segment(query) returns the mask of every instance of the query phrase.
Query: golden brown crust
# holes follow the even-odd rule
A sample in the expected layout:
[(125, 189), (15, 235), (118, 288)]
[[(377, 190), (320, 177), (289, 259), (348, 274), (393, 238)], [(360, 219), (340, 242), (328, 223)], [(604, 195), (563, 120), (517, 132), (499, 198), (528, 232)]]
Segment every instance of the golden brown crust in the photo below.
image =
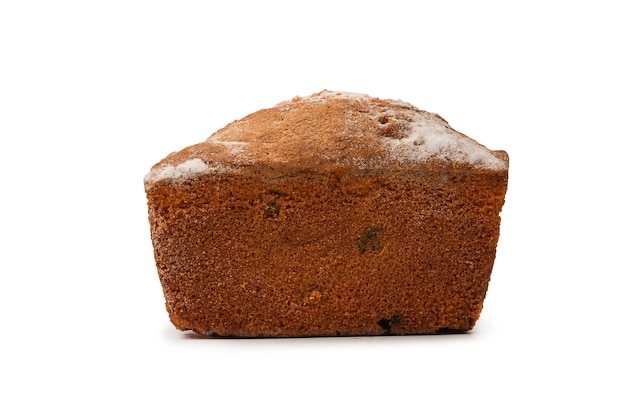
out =
[[(289, 166), (297, 169), (339, 166), (343, 167), (391, 169), (423, 168), (423, 163), (448, 165), (452, 163), (468, 165), (464, 155), (451, 154), (455, 160), (437, 158), (437, 153), (445, 153), (447, 149), (429, 149), (418, 142), (438, 133), (440, 137), (449, 136), (484, 153), (483, 158), (491, 158), (490, 163), (496, 163), (495, 169), (506, 169), (508, 159), (497, 152), (490, 151), (466, 136), (454, 130), (438, 115), (420, 110), (407, 103), (391, 100), (383, 100), (366, 96), (353, 97), (325, 91), (306, 98), (297, 98), (268, 109), (264, 109), (233, 122), (215, 133), (206, 141), (186, 148), (167, 157), (152, 169), (168, 166), (176, 166), (189, 160), (197, 158), (212, 166), (218, 165), (223, 168), (234, 169), (249, 166)], [(410, 147), (406, 142), (407, 138), (411, 140)], [(399, 151), (397, 144), (403, 145)]]
[[(146, 188), (156, 263), (172, 323), (180, 330), (193, 330), (199, 333), (238, 337), (416, 334), (471, 330), (480, 314), (495, 256), (501, 211), (507, 186), (508, 170), (477, 168), (468, 164), (435, 160), (401, 169), (402, 165), (380, 164), (365, 168), (341, 161), (355, 155), (377, 161), (386, 150), (374, 138), (383, 134), (376, 119), (357, 127), (345, 126), (345, 107), (358, 113), (356, 99), (320, 107), (319, 112), (295, 112), (284, 125), (275, 122), (273, 109), (260, 111), (216, 133), (221, 141), (240, 142), (252, 136), (246, 156), (254, 161), (246, 164), (222, 144), (197, 145), (167, 158), (162, 164), (177, 165), (196, 157), (208, 163), (238, 166), (238, 170), (195, 176), (179, 182), (157, 181)], [(260, 157), (270, 148), (276, 151), (264, 160)], [(508, 164), (507, 154), (494, 153)], [(311, 129), (317, 129), (310, 140), (306, 139)]]

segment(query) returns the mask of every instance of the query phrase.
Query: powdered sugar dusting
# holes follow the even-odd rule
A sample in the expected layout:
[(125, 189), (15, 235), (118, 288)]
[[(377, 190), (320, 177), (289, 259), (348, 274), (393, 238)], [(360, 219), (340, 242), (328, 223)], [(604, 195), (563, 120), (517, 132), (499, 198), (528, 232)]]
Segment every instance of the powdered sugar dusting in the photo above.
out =
[[(378, 100), (364, 94), (345, 92), (338, 92), (325, 90), (310, 96), (297, 97), (290, 102), (296, 102), (300, 101), (309, 102), (350, 99), (348, 100), (369, 100), (375, 110), (371, 117), (380, 125), (381, 131), (394, 130), (394, 134), (387, 136), (383, 133), (383, 139), (390, 148), (389, 158), (398, 162), (425, 162), (432, 158), (447, 162), (465, 163), (479, 168), (490, 169), (506, 169), (507, 164), (484, 146), (451, 128), (445, 120), (435, 114), (420, 110), (408, 103), (398, 100)], [(356, 166), (363, 166), (362, 161)]]
[(399, 161), (409, 161), (424, 162), (432, 158), (450, 162), (466, 163), (480, 168), (493, 169), (506, 169), (506, 163), (493, 154), (484, 146), (451, 128), (443, 119), (434, 114), (417, 110), (412, 116), (413, 120), (409, 122), (405, 135), (399, 139), (387, 138), (387, 142), (391, 149), (391, 157)]
[[(218, 145), (225, 147), (230, 154), (231, 158), (229, 162), (225, 161), (228, 165), (239, 166), (250, 165), (254, 163), (255, 159), (252, 152), (249, 151), (249, 142), (238, 140), (244, 138), (245, 135), (234, 123), (229, 126), (229, 133), (225, 136), (223, 131), (216, 132), (208, 138), (206, 142)], [(226, 138), (231, 140), (223, 140)]]
[(305, 167), (312, 163), (346, 165), (365, 170), (398, 165), (411, 169), (429, 161), (465, 164), (481, 169), (506, 170), (508, 166), (506, 154), (491, 151), (477, 142), (451, 128), (447, 122), (436, 114), (420, 110), (408, 103), (397, 100), (382, 100), (363, 94), (325, 91), (309, 96), (296, 98), (232, 123), (212, 135), (203, 143), (195, 145), (181, 153), (174, 154), (155, 166), (144, 178), (146, 188), (161, 180), (180, 182), (201, 175), (239, 172), (242, 168), (255, 165), (290, 164)]
[(222, 140), (223, 134), (220, 132), (216, 132), (206, 141), (208, 142), (225, 146), (228, 148), (232, 155), (239, 155), (244, 152), (244, 148), (249, 142), (240, 141), (226, 140)]
[(166, 165), (152, 170), (145, 176), (144, 181), (146, 185), (149, 185), (165, 179), (168, 179), (176, 181), (183, 181), (207, 172), (223, 170), (221, 166), (216, 164), (210, 165), (198, 158), (194, 158), (186, 161), (176, 166)]
[(283, 102), (278, 105), (287, 104), (293, 102), (305, 101), (306, 102), (322, 101), (330, 99), (372, 99), (369, 95), (357, 93), (349, 92), (341, 92), (325, 90), (318, 93), (308, 96), (298, 96), (290, 101)]

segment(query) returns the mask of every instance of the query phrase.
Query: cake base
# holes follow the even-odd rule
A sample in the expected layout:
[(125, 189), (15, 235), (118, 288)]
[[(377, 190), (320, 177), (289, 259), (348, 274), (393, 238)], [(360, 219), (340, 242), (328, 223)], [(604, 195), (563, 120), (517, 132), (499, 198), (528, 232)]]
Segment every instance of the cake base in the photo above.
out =
[(235, 174), (204, 175), (179, 184), (162, 180), (148, 189), (149, 213), (157, 267), (171, 321), (179, 330), (192, 330), (200, 334), (240, 337), (285, 337), (425, 334), (471, 330), (479, 318), (495, 257), (501, 211), (507, 184), (507, 172), (447, 167), (425, 171), (372, 171), (337, 168), (300, 170), (288, 168), (248, 167)]

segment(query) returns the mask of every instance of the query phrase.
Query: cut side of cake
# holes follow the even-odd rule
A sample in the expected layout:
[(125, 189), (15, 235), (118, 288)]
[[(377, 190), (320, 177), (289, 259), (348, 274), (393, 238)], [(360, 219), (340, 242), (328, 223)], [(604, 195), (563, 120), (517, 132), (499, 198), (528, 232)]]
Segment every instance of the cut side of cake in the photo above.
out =
[(233, 122), (204, 141), (169, 155), (154, 166), (144, 178), (155, 259), (170, 319), (177, 329), (218, 336), (274, 337), (428, 334), (471, 330), (480, 316), (493, 265), (508, 177), (508, 155), (503, 151), (492, 151), (451, 128), (443, 118), (398, 100), (382, 100), (359, 94), (324, 91), (307, 97), (298, 97)]

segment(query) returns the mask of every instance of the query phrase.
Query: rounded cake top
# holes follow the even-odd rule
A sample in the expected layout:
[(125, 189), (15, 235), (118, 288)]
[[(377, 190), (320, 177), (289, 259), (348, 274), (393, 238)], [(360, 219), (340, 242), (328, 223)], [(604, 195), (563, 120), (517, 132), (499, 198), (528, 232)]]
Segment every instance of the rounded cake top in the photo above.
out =
[(490, 170), (508, 170), (508, 157), (504, 151), (491, 151), (477, 142), (451, 128), (447, 122), (438, 115), (424, 111), (402, 101), (373, 98), (362, 94), (325, 91), (306, 97), (297, 97), (268, 109), (260, 110), (230, 124), (214, 133), (205, 141), (171, 154), (154, 166), (145, 178), (146, 186), (163, 179), (182, 180), (199, 175), (235, 172), (247, 166), (293, 167), (302, 169), (335, 166), (351, 167), (357, 169), (372, 169), (396, 167), (415, 169), (430, 165), (451, 164)]

